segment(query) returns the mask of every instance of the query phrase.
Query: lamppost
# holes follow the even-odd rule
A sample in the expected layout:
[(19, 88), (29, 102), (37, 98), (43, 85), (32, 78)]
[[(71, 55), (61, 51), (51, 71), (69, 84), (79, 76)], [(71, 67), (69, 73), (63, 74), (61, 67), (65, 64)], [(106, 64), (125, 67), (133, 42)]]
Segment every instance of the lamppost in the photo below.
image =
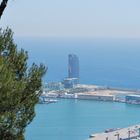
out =
[(106, 140), (108, 140), (108, 137), (106, 137)]
[(114, 135), (117, 136), (117, 140), (120, 140), (120, 134), (118, 132)]
[(128, 139), (130, 140), (130, 133), (131, 133), (130, 129), (128, 129)]
[(140, 128), (138, 128), (139, 134), (140, 137)]

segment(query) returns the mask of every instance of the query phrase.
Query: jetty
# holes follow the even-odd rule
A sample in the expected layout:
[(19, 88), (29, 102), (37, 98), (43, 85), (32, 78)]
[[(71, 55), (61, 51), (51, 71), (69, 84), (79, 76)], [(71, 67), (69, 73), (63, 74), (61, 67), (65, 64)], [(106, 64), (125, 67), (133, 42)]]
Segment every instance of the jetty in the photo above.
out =
[(109, 129), (102, 133), (99, 133), (90, 135), (90, 138), (87, 140), (140, 140), (140, 125), (137, 125), (133, 126), (125, 128), (119, 129), (121, 128), (113, 129)]

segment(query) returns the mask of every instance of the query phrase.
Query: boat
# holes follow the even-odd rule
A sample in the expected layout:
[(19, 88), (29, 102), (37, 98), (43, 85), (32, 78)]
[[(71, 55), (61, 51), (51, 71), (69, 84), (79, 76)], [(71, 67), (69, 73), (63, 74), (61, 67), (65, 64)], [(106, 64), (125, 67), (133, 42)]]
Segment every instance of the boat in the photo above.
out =
[(54, 99), (47, 99), (46, 101), (50, 103), (55, 103), (59, 101), (55, 99)]
[(54, 99), (42, 98), (44, 99), (40, 99), (39, 103), (41, 104), (45, 104), (54, 103), (58, 102), (58, 100)]
[(111, 129), (107, 129), (103, 132), (107, 133), (115, 131), (121, 129), (119, 128), (109, 128)]

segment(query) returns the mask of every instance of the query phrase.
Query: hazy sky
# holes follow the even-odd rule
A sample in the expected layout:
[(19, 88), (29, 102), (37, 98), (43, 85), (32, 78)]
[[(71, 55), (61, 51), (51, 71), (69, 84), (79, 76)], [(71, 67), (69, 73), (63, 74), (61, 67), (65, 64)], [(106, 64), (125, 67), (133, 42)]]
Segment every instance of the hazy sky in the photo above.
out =
[(16, 36), (27, 37), (49, 37), (64, 38), (62, 37), (71, 38), (140, 38), (140, 0), (9, 0), (8, 6), (0, 22), (0, 26), (4, 27), (9, 26), (14, 30)]

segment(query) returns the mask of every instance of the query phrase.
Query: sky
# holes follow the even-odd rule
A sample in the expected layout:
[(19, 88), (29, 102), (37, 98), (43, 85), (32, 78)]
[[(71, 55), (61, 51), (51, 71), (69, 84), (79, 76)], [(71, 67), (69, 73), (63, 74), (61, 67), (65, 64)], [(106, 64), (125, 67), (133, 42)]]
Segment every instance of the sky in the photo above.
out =
[(4, 28), (8, 26), (14, 30), (15, 36), (20, 37), (57, 38), (136, 38), (140, 39), (140, 0), (39, 0), (9, 0), (8, 6), (5, 11), (3, 16), (0, 22), (0, 26)]

